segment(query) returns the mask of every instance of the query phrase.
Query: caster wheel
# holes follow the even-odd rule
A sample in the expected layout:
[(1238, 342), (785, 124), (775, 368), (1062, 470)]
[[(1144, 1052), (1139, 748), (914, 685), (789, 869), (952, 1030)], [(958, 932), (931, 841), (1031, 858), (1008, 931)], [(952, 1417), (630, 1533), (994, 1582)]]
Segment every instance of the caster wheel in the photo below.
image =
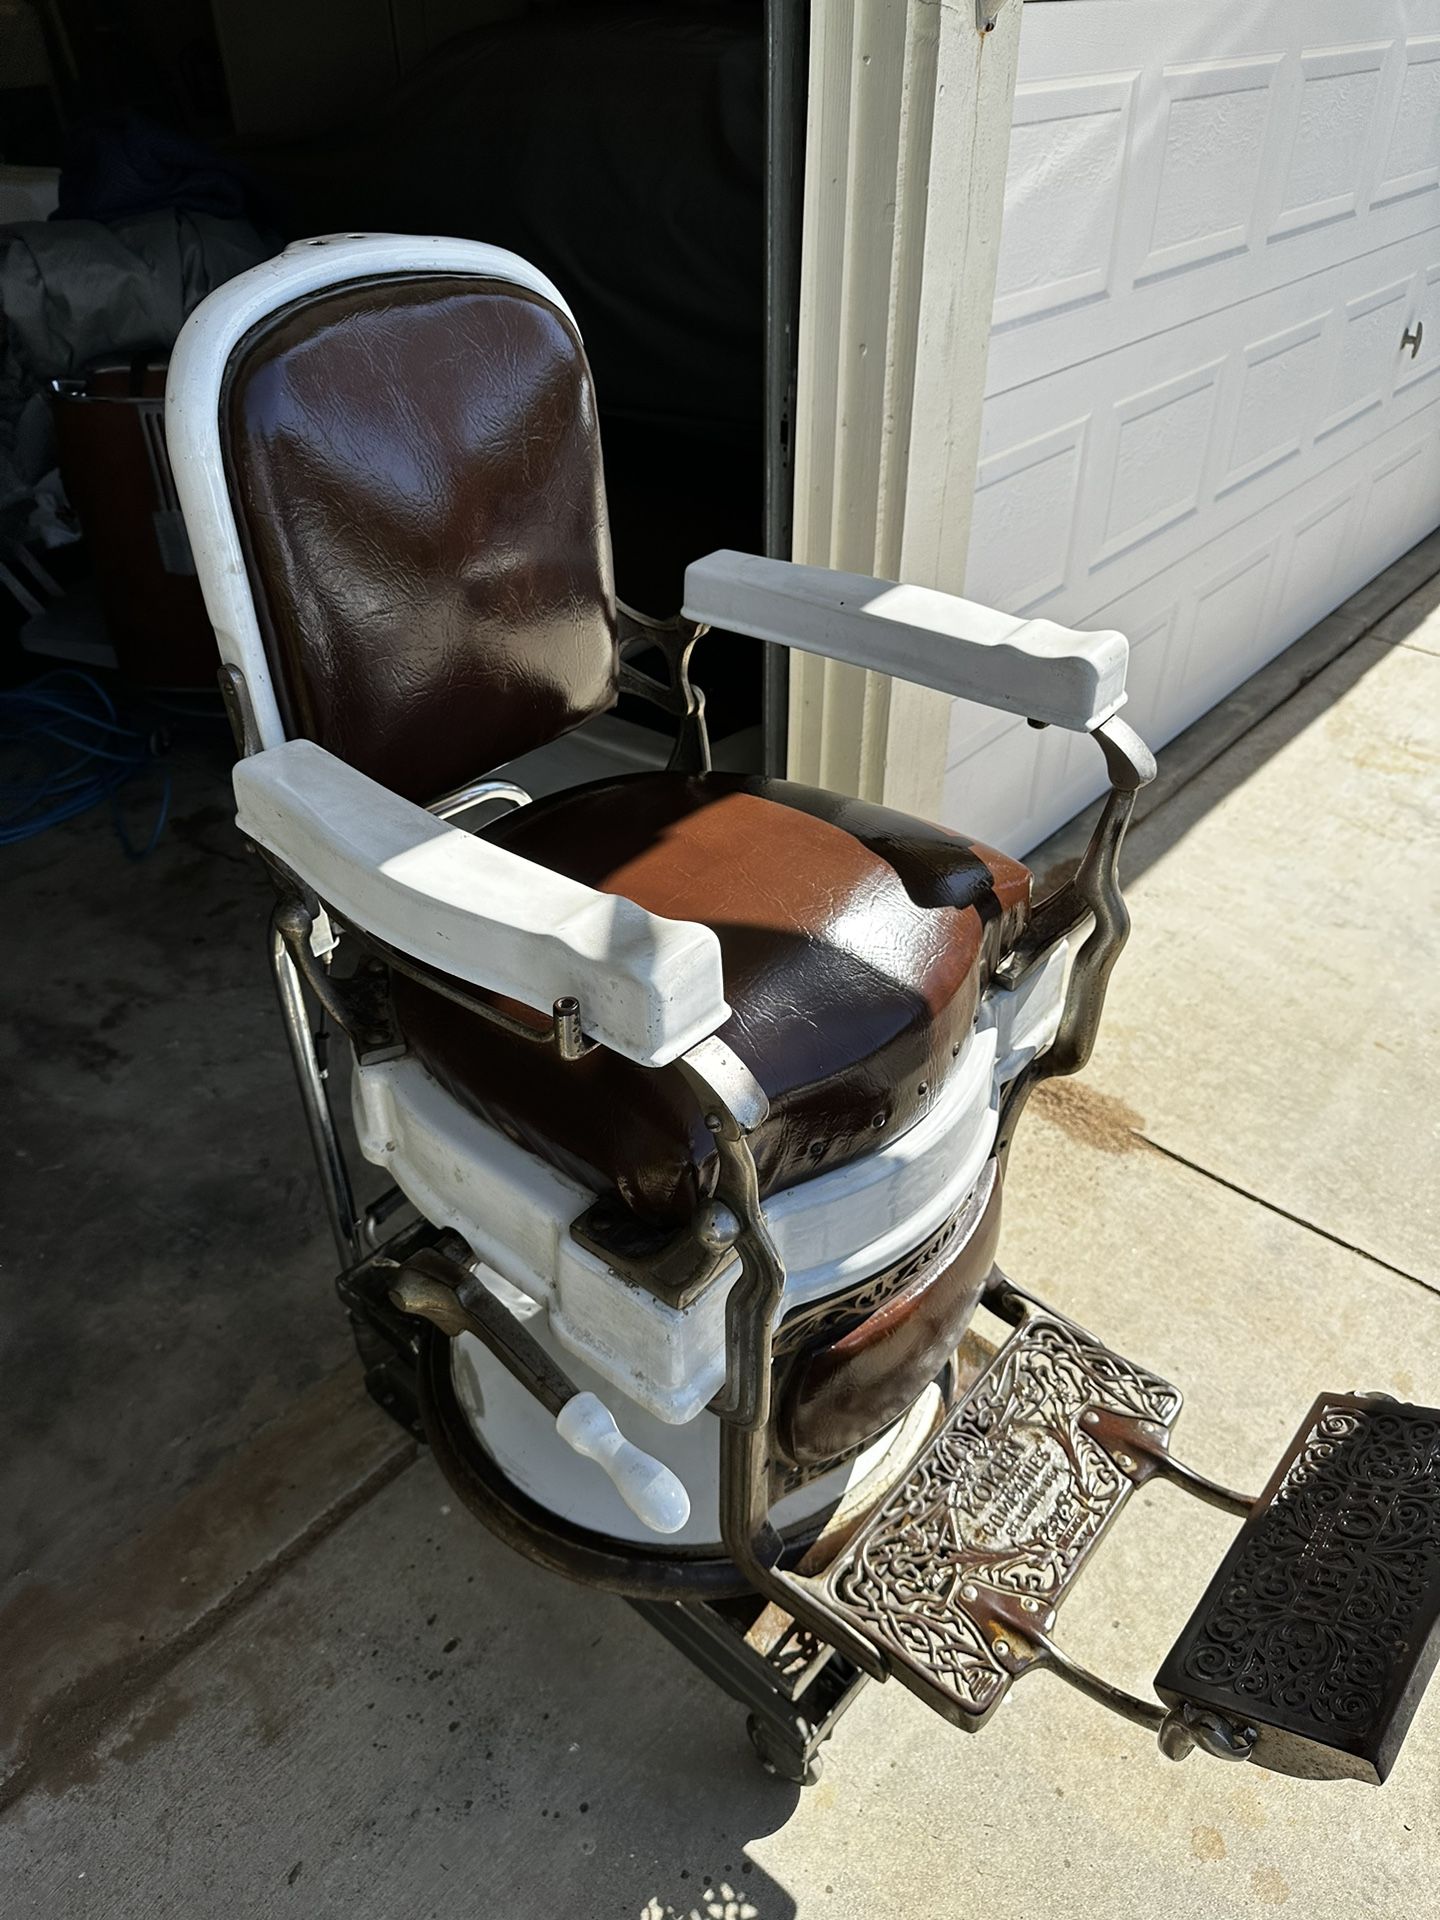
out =
[(747, 1734), (764, 1770), (773, 1777), (798, 1785), (811, 1786), (817, 1783), (822, 1773), (822, 1762), (817, 1754), (807, 1758), (801, 1748), (779, 1740), (775, 1734), (754, 1714), (747, 1716), (746, 1726)]

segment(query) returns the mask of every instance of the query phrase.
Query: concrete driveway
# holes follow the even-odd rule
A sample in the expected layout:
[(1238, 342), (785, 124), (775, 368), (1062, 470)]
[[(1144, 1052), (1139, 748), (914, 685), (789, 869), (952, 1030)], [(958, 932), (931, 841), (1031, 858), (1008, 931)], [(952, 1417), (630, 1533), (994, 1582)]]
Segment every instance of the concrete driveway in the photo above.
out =
[[(324, 1243), (281, 1235), (263, 1197), (281, 1180), (284, 1222), (306, 1216), (299, 1127), (255, 1082), (270, 1174), (234, 1141), (240, 1116), (139, 1040), (121, 1049), (106, 1116), (190, 1100), (151, 1140), (195, 1173), (159, 1245), (116, 1198), (103, 1236), (76, 1212), (32, 1221), (32, 1270), (10, 1267), (6, 1324), (30, 1329), (27, 1414), (9, 1438), (4, 1483), (24, 1496), (25, 1532), (5, 1611), (0, 1874), (6, 1920), (241, 1915), (787, 1920), (792, 1916), (1236, 1916), (1288, 1911), (1307, 1920), (1432, 1920), (1440, 1874), (1440, 1692), (1423, 1706), (1386, 1789), (1300, 1783), (1195, 1757), (1181, 1765), (1047, 1675), (1026, 1681), (981, 1737), (958, 1736), (896, 1686), (869, 1687), (828, 1746), (822, 1783), (801, 1793), (758, 1772), (734, 1708), (617, 1601), (560, 1583), (494, 1544), (455, 1504), (432, 1464), (365, 1402), (330, 1309)], [(1216, 759), (1180, 744), (1129, 859), (1135, 927), (1091, 1071), (1035, 1099), (1013, 1160), (1001, 1260), (1020, 1279), (1187, 1391), (1180, 1451), (1231, 1484), (1259, 1484), (1318, 1389), (1381, 1388), (1440, 1403), (1440, 1267), (1435, 1140), (1440, 1025), (1440, 542), (1430, 541), (1326, 641), (1288, 661), (1294, 690)], [(1065, 1608), (1064, 1641), (1078, 1656), (1143, 1691), (1231, 1535), (1234, 1524), (1162, 1487), (1137, 1499)], [(258, 957), (211, 981), (253, 1060), (280, 1075)], [(46, 1154), (87, 1101), (83, 1048), (45, 1064)], [(211, 858), (180, 892), (192, 914), (250, 884)], [(77, 829), (62, 858), (89, 873), (102, 856)], [(205, 1000), (169, 1013), (203, 1050)], [(239, 1183), (228, 1199), (213, 1182), (225, 1142)], [(110, 1141), (112, 1181), (145, 1175)], [(66, 874), (35, 867), (28, 884), (61, 887)]]

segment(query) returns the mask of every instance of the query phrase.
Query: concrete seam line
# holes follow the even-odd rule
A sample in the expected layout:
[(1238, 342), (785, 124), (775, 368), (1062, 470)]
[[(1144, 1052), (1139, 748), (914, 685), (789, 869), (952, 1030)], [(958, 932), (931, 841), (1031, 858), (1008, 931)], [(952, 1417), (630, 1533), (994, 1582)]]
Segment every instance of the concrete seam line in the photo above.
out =
[(1392, 1274), (1431, 1293), (1440, 1292), (1440, 1283), (1434, 1283), (1389, 1262), (1365, 1248), (1248, 1189), (1132, 1128), (1133, 1136), (1150, 1150), (1243, 1198), (1356, 1255)]
[(135, 1660), (122, 1659), (76, 1679), (42, 1710), (33, 1722), (19, 1760), (0, 1781), (0, 1814), (12, 1807), (66, 1759), (94, 1744), (115, 1720), (161, 1682), (185, 1658), (215, 1637), (233, 1618), (242, 1613), (279, 1578), (412, 1465), (419, 1448), (407, 1441), (340, 1499), (301, 1528), (290, 1541), (241, 1578), (229, 1592), (179, 1632)]

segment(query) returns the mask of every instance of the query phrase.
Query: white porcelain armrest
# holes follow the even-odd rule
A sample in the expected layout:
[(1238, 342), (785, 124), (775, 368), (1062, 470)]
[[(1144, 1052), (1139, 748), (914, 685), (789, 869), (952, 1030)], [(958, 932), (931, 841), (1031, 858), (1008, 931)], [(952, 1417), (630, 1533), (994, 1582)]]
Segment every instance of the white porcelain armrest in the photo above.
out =
[(242, 759), (233, 772), (239, 828), (276, 857), (344, 919), (416, 960), (545, 1013), (565, 994), (578, 997), (584, 1034), (641, 1065), (663, 1066), (713, 1033), (727, 1020), (719, 942), (710, 927), (654, 915), (630, 900), (604, 894), (440, 820), (308, 741), (295, 740)]
[(1122, 706), (1129, 644), (1118, 631), (1077, 632), (1043, 619), (1023, 620), (939, 591), (724, 550), (692, 563), (686, 573), (683, 611), (687, 618), (875, 670), (969, 700), (1075, 731), (1091, 731)]

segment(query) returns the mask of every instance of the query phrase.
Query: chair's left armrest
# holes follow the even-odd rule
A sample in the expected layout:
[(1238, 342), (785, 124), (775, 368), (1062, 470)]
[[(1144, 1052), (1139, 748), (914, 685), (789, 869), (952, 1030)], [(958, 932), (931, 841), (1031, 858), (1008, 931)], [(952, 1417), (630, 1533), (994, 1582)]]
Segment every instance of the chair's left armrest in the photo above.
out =
[(561, 996), (576, 996), (584, 1034), (641, 1065), (659, 1067), (687, 1053), (727, 1021), (719, 943), (711, 927), (656, 915), (628, 899), (599, 891), (456, 827), (396, 794), (310, 741), (295, 739), (238, 761), (234, 774), (238, 826), (355, 929), (432, 968), (547, 1014)]
[(1043, 619), (1024, 620), (943, 592), (724, 550), (692, 563), (686, 573), (683, 611), (687, 618), (878, 671), (959, 697), (1074, 731), (1092, 731), (1122, 706), (1129, 644), (1117, 631), (1076, 632)]

